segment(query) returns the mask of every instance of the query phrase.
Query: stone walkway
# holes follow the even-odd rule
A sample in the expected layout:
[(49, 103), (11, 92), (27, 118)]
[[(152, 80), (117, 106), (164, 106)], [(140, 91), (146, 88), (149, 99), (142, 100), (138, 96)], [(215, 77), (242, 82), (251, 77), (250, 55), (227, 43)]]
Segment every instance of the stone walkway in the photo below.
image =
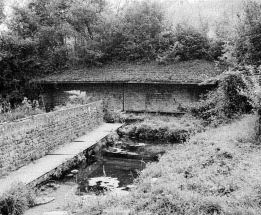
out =
[(123, 124), (113, 124), (105, 123), (93, 131), (90, 132), (86, 135), (80, 137), (69, 143), (64, 145), (45, 156), (35, 161), (35, 162), (25, 166), (13, 172), (4, 178), (0, 179), (0, 196), (6, 191), (11, 188), (13, 184), (20, 182), (25, 183), (23, 184), (28, 184), (42, 177), (69, 160), (74, 158), (76, 156), (94, 145), (103, 138), (110, 134), (113, 131), (117, 130)]

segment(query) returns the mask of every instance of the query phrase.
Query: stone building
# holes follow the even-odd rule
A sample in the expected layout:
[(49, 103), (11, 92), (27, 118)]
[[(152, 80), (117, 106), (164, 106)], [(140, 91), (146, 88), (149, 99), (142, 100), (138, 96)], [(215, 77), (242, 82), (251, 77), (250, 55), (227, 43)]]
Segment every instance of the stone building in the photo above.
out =
[(97, 67), (86, 68), (82, 69), (62, 71), (40, 79), (36, 81), (40, 83), (43, 89), (43, 99), (47, 109), (51, 109), (55, 106), (65, 104), (73, 94), (80, 94), (85, 95), (92, 101), (103, 99), (110, 109), (120, 109), (125, 111), (142, 112), (156, 112), (175, 113), (180, 112), (180, 107), (199, 100), (200, 96), (214, 87), (214, 83), (202, 84), (205, 80), (217, 76), (218, 72), (215, 68), (214, 63), (206, 61), (194, 61), (180, 62), (168, 65), (159, 65), (156, 63), (141, 63), (143, 64), (118, 63)]

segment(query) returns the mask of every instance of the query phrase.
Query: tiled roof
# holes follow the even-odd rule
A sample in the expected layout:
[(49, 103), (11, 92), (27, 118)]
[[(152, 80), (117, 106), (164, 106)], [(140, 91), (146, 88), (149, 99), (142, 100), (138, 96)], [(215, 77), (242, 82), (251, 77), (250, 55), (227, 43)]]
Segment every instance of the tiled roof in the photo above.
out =
[(209, 78), (214, 77), (219, 74), (215, 67), (214, 63), (206, 61), (197, 60), (193, 61), (179, 62), (174, 64), (166, 65), (160, 65), (155, 62), (151, 63), (138, 64), (120, 63), (107, 65), (99, 67), (84, 68), (84, 69), (67, 70), (50, 75), (40, 79), (35, 80), (38, 82), (45, 83), (77, 83), (100, 82), (104, 83), (108, 82), (113, 83), (166, 83), (189, 84), (197, 84), (202, 82)]

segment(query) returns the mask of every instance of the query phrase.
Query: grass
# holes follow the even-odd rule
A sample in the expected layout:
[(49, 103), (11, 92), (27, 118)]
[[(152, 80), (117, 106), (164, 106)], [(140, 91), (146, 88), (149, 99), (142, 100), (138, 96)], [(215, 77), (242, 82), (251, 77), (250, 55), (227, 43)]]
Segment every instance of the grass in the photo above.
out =
[(6, 192), (3, 196), (0, 197), (0, 214), (5, 215), (20, 215), (24, 213), (28, 208), (33, 206), (34, 205), (34, 201), (36, 197), (36, 191), (33, 189), (26, 186), (22, 183), (16, 183), (18, 184), (13, 184), (12, 188)]
[(139, 215), (152, 215), (159, 214), (166, 215), (170, 214), (185, 215), (256, 215), (261, 214), (261, 157), (260, 152), (261, 146), (255, 142), (255, 116), (248, 115), (228, 125), (224, 125), (218, 128), (210, 129), (202, 133), (197, 134), (192, 137), (187, 144), (178, 145), (161, 158), (158, 163), (151, 163), (146, 169), (142, 171), (136, 182), (137, 187), (131, 191), (129, 195), (125, 196), (109, 194), (105, 196), (85, 202), (81, 205), (78, 205), (79, 209), (78, 215), (83, 214), (101, 214), (105, 211), (109, 214), (122, 214), (127, 209), (131, 210), (126, 214)]

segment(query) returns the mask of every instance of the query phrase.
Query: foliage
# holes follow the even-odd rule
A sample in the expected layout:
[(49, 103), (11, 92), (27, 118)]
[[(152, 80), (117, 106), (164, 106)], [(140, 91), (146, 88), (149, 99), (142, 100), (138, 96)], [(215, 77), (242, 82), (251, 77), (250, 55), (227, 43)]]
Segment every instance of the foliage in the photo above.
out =
[(111, 193), (106, 196), (87, 201), (80, 205), (76, 203), (79, 211), (78, 214), (93, 214), (111, 212), (107, 214), (122, 214), (126, 208), (130, 209), (130, 214), (171, 214), (194, 215), (212, 215), (217, 214), (230, 215), (247, 214), (256, 215), (260, 213), (260, 185), (261, 174), (259, 166), (260, 159), (259, 152), (259, 147), (252, 144), (254, 131), (252, 126), (255, 121), (255, 116), (249, 115), (231, 124), (217, 128), (195, 135), (187, 144), (176, 146), (163, 156), (158, 163), (151, 163), (141, 173), (135, 184), (136, 188), (132, 189), (128, 195), (124, 196)]
[(1, 24), (5, 16), (3, 12), (4, 8), (4, 0), (0, 0), (0, 24)]
[[(212, 40), (207, 37), (207, 35), (201, 32), (197, 29), (192, 27), (193, 26), (178, 25), (174, 32), (166, 32), (162, 36), (161, 41), (162, 45), (161, 49), (162, 53), (158, 55), (158, 61), (161, 63), (174, 62), (181, 61), (185, 61), (197, 59), (216, 60), (220, 57), (222, 53), (222, 49), (223, 41), (219, 40)], [(165, 47), (165, 52), (164, 50)]]
[(25, 210), (34, 205), (34, 201), (36, 197), (36, 191), (28, 187), (21, 183), (17, 183), (19, 184), (14, 184), (10, 190), (9, 190), (0, 197), (0, 211), (2, 215), (22, 215)]
[(23, 6), (13, 5), (12, 12), (6, 19), (10, 32), (0, 36), (0, 66), (2, 70), (0, 82), (1, 88), (5, 90), (12, 104), (21, 102), (23, 97), (36, 98), (40, 90), (31, 91), (32, 86), (29, 81), (36, 76), (43, 75), (70, 67), (97, 66), (114, 61), (154, 61), (157, 57), (167, 61), (202, 59), (210, 60), (217, 59), (220, 54), (221, 42), (208, 40), (206, 34), (191, 27), (181, 25), (176, 29), (167, 28), (161, 4), (155, 0), (145, 1), (130, 1), (119, 11), (112, 8), (106, 0), (97, 1), (71, 0), (28, 0)]
[[(38, 0), (30, 0), (25, 6), (18, 6), (14, 5), (12, 16), (8, 18), (6, 22), (11, 32), (0, 35), (0, 60), (1, 76), (0, 83), (1, 91), (8, 96), (8, 98), (12, 104), (20, 103), (23, 97), (27, 95), (30, 99), (36, 98), (39, 94), (40, 89), (34, 90), (30, 90), (35, 86), (30, 83), (31, 79), (37, 76), (63, 68), (69, 65), (82, 64), (89, 63), (99, 57), (100, 50), (96, 51), (96, 43), (101, 39), (98, 33), (103, 31), (98, 27), (101, 21), (100, 17), (104, 7), (104, 1), (97, 1), (99, 2), (77, 0), (73, 1), (67, 1), (61, 0), (57, 1), (49, 0), (42, 1)], [(85, 47), (83, 51), (76, 47)]]
[(144, 114), (127, 113), (122, 111), (118, 109), (111, 110), (108, 108), (106, 103), (105, 102), (104, 109), (104, 121), (108, 123), (126, 123), (128, 124), (139, 121), (144, 121), (145, 119), (148, 115)]
[(132, 124), (123, 126), (125, 127), (120, 128), (118, 132), (120, 136), (125, 136), (136, 139), (140, 139), (162, 141), (173, 143), (178, 143), (186, 141), (191, 135), (197, 132), (203, 131), (205, 129), (201, 125), (201, 121), (187, 116), (179, 118), (177, 117), (151, 116), (148, 115), (144, 121)]
[(119, 30), (117, 34), (121, 37), (122, 41), (122, 53), (118, 56), (123, 60), (135, 60), (140, 59), (151, 60), (155, 59), (158, 48), (159, 50), (158, 43), (160, 34), (164, 28), (163, 21), (163, 14), (161, 10), (160, 5), (155, 1), (134, 1), (128, 8), (128, 9), (122, 18), (122, 22)]
[(260, 62), (261, 56), (261, 36), (260, 38), (261, 32), (261, 4), (254, 1), (249, 1), (247, 2), (249, 3), (245, 4), (244, 13), (242, 16), (241, 21), (237, 28), (238, 28), (238, 36), (236, 40), (235, 41), (235, 53), (238, 60), (238, 62), (246, 64), (260, 65), (261, 61)]
[(13, 121), (38, 114), (44, 113), (44, 111), (40, 108), (39, 103), (37, 100), (30, 101), (25, 97), (21, 105), (16, 106), (15, 108), (11, 108), (11, 104), (5, 100), (1, 101), (0, 114), (0, 123)]
[(90, 97), (87, 97), (86, 92), (77, 91), (77, 90), (67, 92), (70, 94), (69, 99), (66, 103), (65, 105), (60, 105), (55, 107), (54, 110), (54, 111), (59, 110), (70, 108), (76, 107), (78, 106), (87, 104), (92, 102), (94, 100)]
[(218, 77), (218, 87), (214, 90), (209, 92), (203, 100), (197, 103), (190, 108), (191, 113), (195, 116), (199, 117), (203, 119), (207, 122), (213, 125), (217, 125), (224, 122), (229, 120), (243, 113), (250, 111), (252, 107), (251, 106), (248, 95), (241, 93), (243, 91), (245, 92), (251, 90), (247, 88), (250, 86), (246, 85), (245, 76), (250, 74), (244, 70), (240, 70), (234, 69), (236, 70), (230, 70), (223, 73)]
[(37, 93), (37, 90), (31, 90), (35, 88), (35, 86), (29, 83), (30, 78), (34, 76), (39, 66), (36, 48), (36, 43), (33, 39), (28, 39), (18, 38), (8, 33), (0, 35), (0, 66), (1, 70), (0, 85), (0, 89), (3, 94), (8, 95), (8, 98), (12, 105), (21, 102), (26, 93), (30, 98), (36, 97)]
[(252, 106), (252, 108), (256, 110), (260, 108), (261, 106), (261, 88), (259, 80), (260, 69), (261, 69), (260, 67), (258, 68), (257, 69), (252, 66), (248, 66), (246, 67), (247, 73), (241, 75), (241, 77), (245, 86), (243, 88), (239, 86), (238, 89), (240, 94), (248, 99), (248, 103)]

